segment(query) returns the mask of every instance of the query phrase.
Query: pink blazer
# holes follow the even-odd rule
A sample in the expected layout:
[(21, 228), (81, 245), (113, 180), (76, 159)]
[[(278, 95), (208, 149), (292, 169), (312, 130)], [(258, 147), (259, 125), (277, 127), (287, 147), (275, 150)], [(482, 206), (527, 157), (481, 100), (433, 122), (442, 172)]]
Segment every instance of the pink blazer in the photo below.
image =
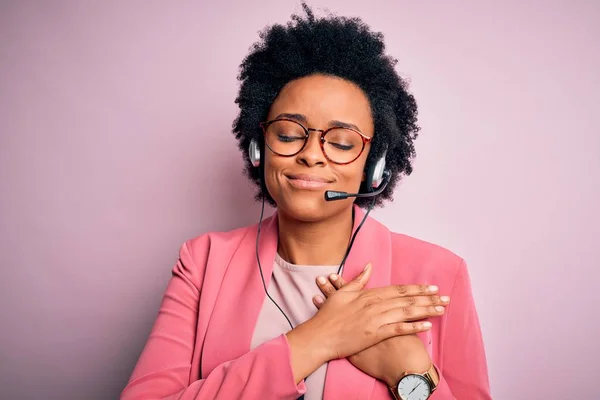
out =
[[(304, 381), (296, 386), (292, 374), (289, 345), (284, 334), (261, 345), (250, 351), (251, 338), (265, 295), (255, 257), (256, 225), (224, 233), (209, 233), (184, 243), (149, 338), (130, 379), (121, 395), (121, 399), (194, 399), (198, 400), (233, 399), (295, 399), (305, 392)], [(349, 282), (371, 261), (374, 269), (367, 287), (378, 287), (393, 284), (437, 284), (441, 293), (451, 295), (451, 302), (444, 316), (434, 319), (432, 331), (420, 335), (441, 375), (441, 382), (430, 400), (451, 399), (470, 400), (491, 399), (483, 341), (465, 262), (453, 253), (438, 246), (390, 231), (374, 219), (368, 218), (358, 235), (343, 272), (343, 277)], [(354, 399), (392, 399), (386, 385), (355, 368), (345, 358), (329, 362), (325, 381), (324, 400)], [(278, 231), (276, 214), (262, 222), (259, 252), (263, 270), (268, 287), (276, 252)], [(355, 206), (356, 222), (361, 220), (365, 213)]]

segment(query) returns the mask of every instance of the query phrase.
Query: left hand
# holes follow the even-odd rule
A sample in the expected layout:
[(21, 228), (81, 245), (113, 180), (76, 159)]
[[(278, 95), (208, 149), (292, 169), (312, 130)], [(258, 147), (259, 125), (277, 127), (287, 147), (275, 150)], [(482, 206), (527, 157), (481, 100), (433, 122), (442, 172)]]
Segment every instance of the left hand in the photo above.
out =
[[(354, 366), (367, 374), (384, 382), (390, 387), (395, 387), (404, 372), (409, 371), (423, 373), (431, 367), (431, 360), (421, 339), (416, 334), (392, 337), (347, 358)], [(343, 278), (335, 273), (328, 278), (322, 277), (317, 278), (317, 284), (324, 295), (325, 299), (321, 296), (314, 296), (313, 302), (317, 308), (321, 307), (329, 296), (345, 285)], [(439, 301), (439, 305), (447, 305), (449, 298), (442, 296), (432, 301)], [(322, 284), (319, 278), (325, 278)]]

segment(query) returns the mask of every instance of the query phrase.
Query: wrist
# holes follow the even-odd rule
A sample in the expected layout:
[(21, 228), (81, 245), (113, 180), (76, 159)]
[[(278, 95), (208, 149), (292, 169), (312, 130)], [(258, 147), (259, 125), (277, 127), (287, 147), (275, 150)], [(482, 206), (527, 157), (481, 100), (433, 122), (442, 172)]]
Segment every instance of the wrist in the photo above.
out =
[(402, 376), (402, 374), (401, 374), (397, 376), (393, 375), (391, 376), (385, 377), (384, 381), (389, 388), (395, 389), (399, 382)]
[(309, 326), (302, 324), (285, 334), (290, 348), (292, 367), (296, 384), (304, 379), (322, 365), (331, 359), (329, 355), (329, 351), (325, 343), (319, 340), (319, 335)]
[(325, 342), (320, 339), (321, 335), (315, 330), (312, 327), (301, 324), (286, 334), (290, 346), (296, 346), (311, 360), (319, 366), (331, 360), (329, 349)]
[(398, 384), (401, 378), (407, 373), (423, 373), (429, 370), (432, 364), (432, 362), (428, 354), (426, 352), (425, 355), (417, 357), (411, 357), (408, 359), (403, 360), (404, 362), (398, 364), (398, 368), (397, 368), (385, 375), (383, 381), (389, 386), (387, 387), (395, 388)]

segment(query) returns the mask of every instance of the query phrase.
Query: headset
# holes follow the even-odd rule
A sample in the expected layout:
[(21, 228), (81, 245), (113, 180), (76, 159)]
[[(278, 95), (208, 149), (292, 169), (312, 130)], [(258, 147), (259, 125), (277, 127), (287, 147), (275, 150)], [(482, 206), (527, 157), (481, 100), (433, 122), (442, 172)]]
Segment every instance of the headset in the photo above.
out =
[[(350, 198), (348, 197), (365, 198), (374, 198), (362, 220), (353, 234), (345, 254), (338, 269), (338, 275), (340, 274), (354, 242), (356, 236), (365, 222), (375, 203), (375, 197), (383, 192), (387, 186), (391, 178), (391, 174), (389, 170), (385, 168), (386, 164), (385, 162), (386, 152), (372, 165), (365, 170), (365, 178), (361, 186), (361, 192), (357, 193), (351, 193), (327, 190), (324, 194), (325, 201), (335, 201)], [(264, 181), (264, 173), (263, 164), (261, 161), (261, 150), (257, 139), (252, 139), (249, 146), (248, 154), (252, 166), (259, 169), (259, 178), (263, 191), (261, 211), (258, 226), (255, 249), (257, 262), (264, 290), (267, 296), (283, 315), (292, 329), (295, 328), (288, 317), (282, 309), (269, 294), (266, 285), (259, 257), (259, 240), (264, 212), (265, 199), (264, 190), (266, 190), (266, 185)], [(298, 399), (303, 400), (304, 394)]]

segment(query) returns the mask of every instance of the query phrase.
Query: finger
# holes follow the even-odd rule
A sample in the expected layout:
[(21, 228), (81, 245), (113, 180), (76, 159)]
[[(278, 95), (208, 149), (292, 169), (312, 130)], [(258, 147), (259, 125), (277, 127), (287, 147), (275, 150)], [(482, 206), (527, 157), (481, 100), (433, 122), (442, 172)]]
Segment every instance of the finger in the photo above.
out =
[(437, 305), (445, 306), (449, 304), (450, 298), (447, 296), (439, 296), (436, 295), (432, 296), (422, 296), (404, 297), (393, 300), (396, 304), (403, 306), (439, 306)]
[[(408, 316), (412, 312), (418, 312), (427, 311), (431, 313), (431, 316), (437, 316), (444, 313), (444, 309), (449, 303), (451, 299), (447, 296), (413, 296), (390, 298), (380, 298), (376, 291), (368, 291), (362, 296), (361, 300), (365, 309), (374, 316), (379, 315), (394, 310), (403, 309)], [(441, 307), (436, 310), (435, 307)]]
[(324, 304), (325, 300), (322, 296), (321, 296), (318, 295), (313, 297), (313, 304), (318, 308), (316, 309), (320, 309), (323, 304)]
[(449, 296), (424, 296), (402, 297), (391, 299), (382, 299), (372, 295), (362, 297), (363, 305), (372, 315), (376, 315), (400, 308), (407, 309), (406, 313), (410, 313), (415, 307), (422, 309), (427, 309), (431, 310), (436, 306), (442, 306), (442, 308), (438, 311), (444, 313), (444, 307), (449, 304)]
[(411, 306), (407, 307), (397, 307), (381, 313), (383, 324), (387, 324), (401, 322), (411, 322), (433, 317), (441, 316), (445, 311), (445, 307), (441, 306)]
[(439, 289), (436, 285), (391, 285), (380, 288), (369, 289), (369, 292), (372, 293), (381, 299), (391, 299), (399, 297), (429, 296), (437, 294)]
[(348, 283), (342, 288), (339, 290), (346, 291), (353, 291), (362, 290), (369, 280), (371, 275), (372, 267), (370, 262), (365, 267), (363, 271), (354, 279)]
[(384, 340), (392, 337), (404, 335), (408, 335), (426, 331), (431, 329), (432, 325), (430, 321), (421, 321), (417, 322), (403, 322), (388, 324), (381, 326), (378, 331), (378, 335)]
[(318, 287), (325, 296), (327, 298), (337, 291), (335, 290), (338, 290), (334, 287), (328, 279), (322, 276), (321, 276), (316, 279)]
[(337, 289), (341, 289), (346, 284), (344, 279), (339, 275), (335, 274), (331, 274), (329, 277), (329, 279), (333, 286)]

